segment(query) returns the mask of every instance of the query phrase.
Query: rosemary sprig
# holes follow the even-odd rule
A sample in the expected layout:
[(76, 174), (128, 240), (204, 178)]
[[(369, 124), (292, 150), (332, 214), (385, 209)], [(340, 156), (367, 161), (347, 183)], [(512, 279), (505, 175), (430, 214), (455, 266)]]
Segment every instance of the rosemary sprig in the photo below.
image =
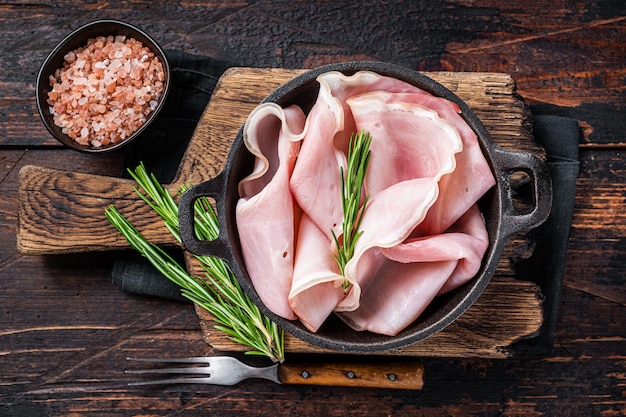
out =
[[(131, 246), (145, 257), (165, 276), (180, 287), (182, 295), (204, 308), (212, 314), (216, 323), (215, 328), (224, 332), (232, 340), (253, 348), (245, 354), (268, 356), (274, 362), (284, 362), (284, 332), (257, 308), (242, 290), (226, 262), (219, 258), (207, 256), (196, 256), (205, 272), (205, 279), (198, 279), (192, 276), (163, 250), (145, 239), (137, 229), (112, 206), (105, 210), (106, 217), (127, 240)], [(178, 242), (181, 242), (178, 219), (178, 207), (174, 199), (160, 184), (154, 176), (147, 173), (144, 165), (140, 164), (135, 171), (129, 170), (130, 174), (140, 187), (134, 190), (164, 221), (166, 226)], [(207, 198), (201, 198), (195, 203), (196, 231), (199, 238), (209, 240), (217, 238), (219, 228), (216, 214)], [(184, 192), (188, 187), (182, 186), (180, 192)]]
[[(356, 244), (361, 234), (360, 225), (370, 195), (366, 195), (361, 205), (364, 179), (370, 158), (370, 147), (372, 138), (369, 132), (362, 131), (357, 134), (351, 134), (347, 160), (347, 174), (341, 166), (340, 172), (342, 187), (342, 206), (343, 214), (341, 243), (333, 230), (332, 234), (338, 253), (334, 257), (338, 264), (341, 275), (345, 275), (345, 266), (354, 254)], [(346, 292), (350, 285), (348, 281), (344, 279), (343, 288)]]

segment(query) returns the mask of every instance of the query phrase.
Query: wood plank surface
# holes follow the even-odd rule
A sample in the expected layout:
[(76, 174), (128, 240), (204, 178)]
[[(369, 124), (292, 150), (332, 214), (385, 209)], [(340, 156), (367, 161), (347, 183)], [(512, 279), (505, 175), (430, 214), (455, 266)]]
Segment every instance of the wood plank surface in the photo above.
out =
[[(102, 2), (69, 0), (45, 2), (27, 1), (0, 3), (0, 207), (0, 416), (108, 416), (290, 416), (294, 415), (471, 417), (500, 416), (626, 416), (624, 389), (626, 382), (626, 282), (626, 165), (624, 157), (626, 150), (626, 2), (611, 0), (540, 0), (524, 3), (493, 0), (460, 1), (325, 1), (291, 0)], [(120, 177), (126, 156), (123, 152), (94, 157), (63, 149), (47, 132), (37, 116), (34, 79), (46, 55), (61, 38), (80, 25), (101, 18), (121, 19), (149, 32), (165, 49), (211, 57), (242, 67), (312, 68), (322, 64), (364, 59), (390, 62), (425, 71), (510, 73), (533, 115), (558, 115), (578, 120), (583, 134), (580, 140), (580, 171), (553, 349), (540, 355), (520, 355), (504, 359), (431, 357), (423, 359), (426, 380), (422, 391), (288, 386), (250, 380), (237, 386), (172, 385), (143, 388), (126, 386), (137, 378), (124, 372), (127, 356), (179, 356), (221, 354), (205, 343), (193, 306), (122, 292), (111, 284), (111, 269), (118, 251), (26, 256), (17, 251), (19, 171), (27, 165), (111, 177)], [(331, 355), (293, 355), (308, 361), (333, 360)], [(359, 357), (360, 361), (376, 364), (380, 357)]]

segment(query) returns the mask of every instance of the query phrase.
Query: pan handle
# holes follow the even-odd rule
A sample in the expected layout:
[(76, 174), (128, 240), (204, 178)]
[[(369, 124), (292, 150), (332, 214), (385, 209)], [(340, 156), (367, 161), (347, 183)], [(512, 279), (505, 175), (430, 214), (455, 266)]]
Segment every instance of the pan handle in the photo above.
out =
[[(197, 200), (202, 197), (209, 197), (215, 199), (219, 208), (220, 204), (220, 195), (224, 186), (224, 175), (221, 173), (213, 179), (201, 183), (190, 188), (181, 196), (179, 203), (179, 224), (181, 239), (184, 248), (195, 255), (204, 256), (213, 256), (228, 260), (230, 259), (230, 251), (224, 243), (225, 235), (221, 226), (218, 238), (214, 240), (203, 240), (199, 239), (195, 231), (195, 214), (194, 205)], [(220, 218), (220, 212), (218, 209), (218, 218)]]
[[(503, 200), (502, 223), (504, 233), (509, 237), (518, 232), (526, 232), (542, 224), (549, 216), (552, 204), (552, 184), (550, 175), (546, 164), (536, 156), (526, 152), (511, 151), (497, 146), (493, 155), (500, 169), (500, 174), (505, 185), (506, 194)], [(513, 194), (510, 182), (510, 175), (516, 172), (525, 172), (530, 178), (534, 207), (528, 213), (518, 213), (513, 204)]]

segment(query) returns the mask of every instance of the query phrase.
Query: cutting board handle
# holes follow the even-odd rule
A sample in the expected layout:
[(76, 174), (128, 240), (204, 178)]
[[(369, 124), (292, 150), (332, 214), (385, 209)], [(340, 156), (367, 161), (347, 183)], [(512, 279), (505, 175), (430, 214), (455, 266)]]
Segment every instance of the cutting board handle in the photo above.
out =
[(29, 255), (69, 253), (129, 248), (127, 243), (105, 217), (104, 210), (114, 204), (118, 211), (136, 225), (149, 240), (157, 244), (176, 244), (174, 239), (159, 219), (134, 191), (135, 184), (132, 180), (66, 171), (36, 166), (24, 166), (19, 173), (19, 188), (17, 248), (20, 253)]

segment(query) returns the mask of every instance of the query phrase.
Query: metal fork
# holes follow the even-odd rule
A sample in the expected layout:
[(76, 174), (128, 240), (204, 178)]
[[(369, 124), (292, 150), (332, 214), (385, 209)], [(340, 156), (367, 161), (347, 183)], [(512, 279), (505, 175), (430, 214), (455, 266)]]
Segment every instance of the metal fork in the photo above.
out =
[(282, 383), (278, 378), (278, 364), (265, 367), (255, 367), (249, 366), (233, 357), (225, 356), (217, 357), (196, 357), (163, 359), (141, 358), (126, 358), (130, 361), (160, 363), (204, 364), (207, 366), (189, 367), (180, 367), (153, 369), (143, 369), (125, 370), (130, 374), (160, 374), (205, 375), (201, 377), (188, 377), (150, 380), (128, 383), (133, 386), (144, 385), (182, 383), (194, 383), (224, 385), (234, 385), (246, 379), (255, 378), (266, 379), (276, 383)]
[(231, 356), (217, 356), (215, 357), (196, 357), (164, 359), (160, 358), (126, 358), (130, 361), (149, 363), (201, 364), (205, 366), (192, 366), (161, 368), (137, 369), (125, 370), (130, 374), (159, 374), (202, 375), (197, 377), (186, 376), (173, 378), (148, 380), (128, 383), (131, 385), (180, 384), (196, 383), (201, 384), (234, 385), (246, 379), (255, 378), (266, 379), (278, 384), (368, 387), (404, 389), (422, 389), (424, 371), (422, 363), (410, 360), (396, 361), (381, 360), (376, 362), (345, 362), (282, 363), (264, 367), (256, 367), (250, 366)]

